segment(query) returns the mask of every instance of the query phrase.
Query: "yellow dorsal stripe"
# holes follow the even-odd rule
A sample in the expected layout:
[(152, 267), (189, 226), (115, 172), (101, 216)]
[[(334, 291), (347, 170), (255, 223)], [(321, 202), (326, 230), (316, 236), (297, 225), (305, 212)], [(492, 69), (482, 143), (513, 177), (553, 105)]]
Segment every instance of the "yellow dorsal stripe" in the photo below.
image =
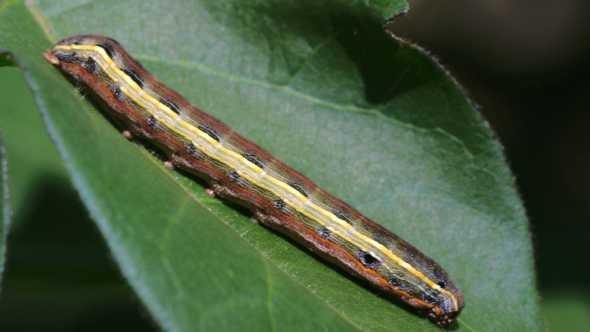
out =
[[(226, 148), (219, 142), (183, 119), (158, 100), (146, 92), (134, 81), (119, 68), (102, 47), (94, 45), (59, 45), (55, 48), (67, 51), (86, 51), (98, 54), (100, 58), (98, 62), (105, 73), (115, 82), (125, 81), (125, 85), (120, 86), (122, 92), (147, 111), (158, 118), (164, 118), (175, 125), (164, 122), (168, 128), (192, 142), (205, 140), (207, 144), (196, 144), (209, 156), (227, 165), (252, 183), (271, 192), (304, 215), (348, 240), (358, 247), (367, 252), (377, 251), (382, 255), (387, 257), (433, 289), (446, 294), (452, 299), (454, 307), (457, 308), (457, 301), (454, 294), (442, 288), (421, 272), (392, 252), (382, 244), (359, 232), (345, 221), (338, 218), (331, 212), (319, 206), (288, 184), (267, 174), (264, 170), (250, 162), (238, 153)], [(329, 227), (321, 217), (328, 219), (334, 224)], [(241, 165), (240, 169), (234, 165)]]

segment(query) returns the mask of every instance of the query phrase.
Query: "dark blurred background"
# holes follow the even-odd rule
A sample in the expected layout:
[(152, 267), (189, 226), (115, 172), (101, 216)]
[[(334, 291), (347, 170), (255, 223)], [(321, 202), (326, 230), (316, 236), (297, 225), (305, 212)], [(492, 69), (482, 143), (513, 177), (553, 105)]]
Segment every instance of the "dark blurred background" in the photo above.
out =
[[(470, 0), (436, 1), (413, 0), (410, 13), (391, 22), (390, 27), (397, 35), (421, 45), (433, 54), (449, 69), (477, 103), (504, 146), (508, 161), (516, 177), (516, 182), (528, 212), (533, 239), (539, 287), (543, 303), (543, 312), (552, 331), (588, 331), (590, 318), (590, 172), (590, 1), (584, 0)], [(587, 323), (579, 326), (575, 321)]]
[[(530, 218), (543, 314), (552, 331), (583, 331), (590, 325), (590, 269), (588, 262), (590, 241), (590, 177), (587, 170), (590, 166), (590, 112), (590, 2), (586, 0), (478, 0), (431, 1), (413, 0), (411, 13), (388, 25), (397, 35), (417, 43), (430, 51), (451, 71), (475, 101), (503, 144)], [(67, 176), (51, 143), (32, 154), (17, 151), (31, 151), (27, 141), (8, 141), (9, 156), (11, 163), (26, 166), (10, 169), (14, 183), (13, 202), (26, 202), (26, 206), (15, 206), (14, 223), (8, 246), (8, 258), (0, 302), (0, 331), (95, 331), (114, 330), (126, 325), (126, 330), (141, 331), (157, 330), (155, 325), (118, 272), (103, 241), (67, 180)], [(35, 108), (18, 69), (0, 68), (0, 121), (5, 138), (21, 130), (24, 122), (35, 133), (46, 135), (38, 114), (27, 111)], [(41, 222), (48, 214), (63, 219), (59, 226)]]

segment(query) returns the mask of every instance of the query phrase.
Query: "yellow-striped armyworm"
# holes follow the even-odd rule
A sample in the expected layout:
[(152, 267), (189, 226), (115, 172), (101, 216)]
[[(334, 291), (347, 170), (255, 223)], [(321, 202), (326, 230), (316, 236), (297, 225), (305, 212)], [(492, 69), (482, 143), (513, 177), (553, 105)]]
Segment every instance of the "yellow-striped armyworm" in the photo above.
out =
[(262, 224), (294, 239), (326, 260), (367, 281), (381, 291), (400, 299), (427, 316), (439, 326), (446, 327), (452, 324), (464, 306), (463, 295), (440, 266), (404, 240), (372, 221), (344, 202), (323, 190), (306, 177), (291, 168), (255, 144), (247, 140), (223, 123), (193, 106), (180, 95), (157, 80), (132, 58), (118, 42), (102, 36), (81, 35), (63, 39), (45, 54), (46, 59), (76, 81), (80, 82), (107, 105), (109, 113), (133, 135), (146, 140), (158, 147), (174, 166), (203, 179), (217, 197), (233, 201), (249, 209)]

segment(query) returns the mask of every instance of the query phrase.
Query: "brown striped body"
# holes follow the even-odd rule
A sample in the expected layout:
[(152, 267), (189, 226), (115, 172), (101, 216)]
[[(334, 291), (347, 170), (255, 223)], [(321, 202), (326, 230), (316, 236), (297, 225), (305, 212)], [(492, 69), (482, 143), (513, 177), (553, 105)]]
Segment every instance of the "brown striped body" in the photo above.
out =
[(147, 140), (158, 147), (176, 167), (195, 175), (207, 182), (218, 197), (236, 202), (250, 210), (261, 223), (291, 237), (325, 259), (366, 280), (382, 291), (395, 297), (424, 312), (437, 324), (448, 327), (463, 308), (463, 296), (449, 279), (447, 274), (438, 264), (392, 233), (367, 218), (350, 206), (321, 189), (310, 180), (275, 158), (271, 154), (244, 138), (221, 122), (191, 105), (184, 98), (155, 79), (114, 40), (99, 36), (74, 36), (63, 40), (45, 54), (47, 59), (75, 80), (83, 83), (106, 105), (108, 110), (122, 125), (136, 136)]

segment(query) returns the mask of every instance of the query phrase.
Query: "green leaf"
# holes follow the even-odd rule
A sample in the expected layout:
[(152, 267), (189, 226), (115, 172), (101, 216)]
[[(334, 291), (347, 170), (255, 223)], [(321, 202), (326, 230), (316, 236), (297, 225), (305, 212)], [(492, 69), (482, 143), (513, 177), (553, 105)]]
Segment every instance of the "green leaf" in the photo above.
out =
[(22, 72), (15, 68), (5, 67), (0, 69), (0, 119), (0, 129), (3, 133), (5, 138), (6, 158), (10, 163), (11, 167), (8, 185), (10, 189), (12, 209), (14, 213), (12, 220), (16, 228), (20, 227), (20, 223), (28, 217), (32, 208), (31, 204), (40, 189), (49, 183), (63, 182), (69, 185), (68, 176), (59, 156), (44, 127), (43, 123), (22, 77)]
[(531, 247), (526, 217), (500, 146), (489, 127), (452, 78), (420, 49), (396, 41), (382, 29), (386, 19), (407, 9), (405, 1), (237, 1), (160, 2), (150, 1), (31, 1), (28, 8), (13, 0), (0, 7), (0, 47), (12, 50), (26, 76), (40, 111), (82, 198), (106, 240), (123, 273), (157, 321), (167, 330), (360, 330), (377, 331), (436, 330), (436, 326), (396, 303), (386, 300), (361, 283), (317, 259), (305, 249), (250, 221), (248, 215), (206, 195), (202, 185), (167, 169), (145, 148), (128, 142), (58, 72), (42, 60), (41, 53), (60, 37), (89, 32), (115, 37), (156, 76), (183, 95), (194, 104), (216, 116), (373, 219), (407, 239), (444, 266), (465, 294), (466, 308), (460, 317), (459, 330), (539, 330), (540, 325)]
[(0, 131), (0, 218), (0, 285), (2, 280), (2, 276), (4, 271), (6, 248), (6, 243), (11, 217), (11, 212), (9, 196), (8, 177), (8, 167), (2, 133)]
[(586, 331), (590, 325), (590, 298), (586, 295), (582, 295), (579, 291), (573, 292), (569, 291), (554, 291), (544, 293), (542, 305), (542, 309), (543, 315), (547, 321), (547, 324), (551, 331), (564, 331), (577, 332)]
[[(148, 314), (139, 315), (138, 301), (131, 293), (131, 289), (124, 283), (101, 237), (71, 183), (55, 147), (48, 135), (21, 71), (15, 67), (2, 67), (0, 71), (0, 129), (4, 138), (7, 162), (10, 166), (10, 176), (7, 182), (10, 198), (11, 215), (9, 244), (5, 259), (8, 263), (2, 278), (2, 291), (0, 305), (0, 331), (36, 329), (41, 326), (46, 330), (88, 330), (84, 327), (96, 330), (122, 330), (128, 324), (138, 331), (150, 331)], [(115, 309), (119, 314), (117, 320), (103, 318)], [(46, 310), (49, 302), (52, 310)]]

